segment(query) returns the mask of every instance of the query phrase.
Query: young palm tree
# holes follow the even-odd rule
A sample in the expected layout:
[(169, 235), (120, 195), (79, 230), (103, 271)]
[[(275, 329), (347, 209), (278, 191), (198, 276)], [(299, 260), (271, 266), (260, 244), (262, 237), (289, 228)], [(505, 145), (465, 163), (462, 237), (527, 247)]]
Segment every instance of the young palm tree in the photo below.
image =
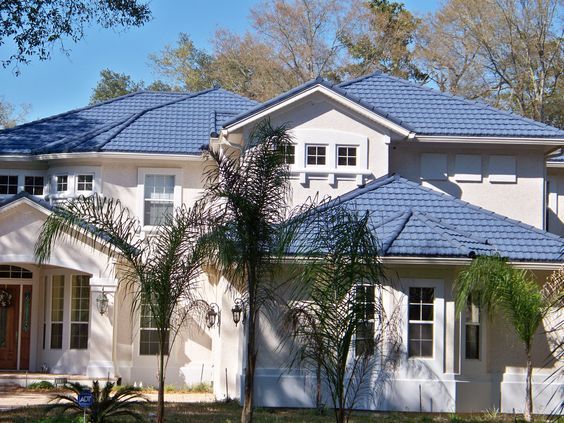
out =
[(377, 240), (370, 227), (368, 215), (361, 216), (338, 205), (310, 214), (311, 219), (304, 219), (295, 240), (294, 251), (297, 255), (296, 260), (302, 264), (295, 291), (289, 296), (303, 299), (290, 302), (286, 319), (290, 345), (294, 347), (294, 355), (290, 365), (304, 368), (313, 367), (316, 374), (316, 402), (321, 402), (321, 380), (325, 384), (331, 397), (336, 423), (343, 423), (349, 419), (351, 411), (358, 402), (374, 394), (375, 387), (371, 384), (375, 370), (383, 375), (397, 360), (400, 342), (399, 327), (393, 313), (387, 316), (383, 306), (382, 291), (383, 271)]
[(532, 359), (532, 346), (534, 337), (546, 316), (553, 308), (558, 300), (562, 301), (562, 287), (551, 291), (542, 290), (531, 272), (513, 267), (499, 256), (477, 257), (468, 268), (460, 272), (455, 285), (456, 310), (459, 312), (465, 309), (470, 300), (484, 308), (490, 318), (499, 313), (512, 325), (518, 337), (522, 341), (526, 355), (526, 387), (524, 416), (526, 421), (531, 421), (533, 412), (532, 379), (533, 368)]
[[(93, 404), (85, 411), (89, 416), (89, 421), (93, 423), (98, 423), (117, 418), (123, 419), (125, 417), (131, 418), (137, 421), (144, 421), (144, 417), (141, 412), (146, 408), (147, 399), (140, 393), (138, 388), (130, 386), (121, 387), (113, 392), (114, 384), (109, 382), (101, 389), (98, 381), (93, 381), (91, 390), (93, 398)], [(75, 416), (82, 416), (84, 411), (78, 402), (78, 395), (89, 388), (79, 383), (67, 383), (64, 387), (72, 392), (72, 394), (57, 394), (53, 400), (57, 403), (48, 406), (48, 412), (57, 411), (63, 413), (67, 412)]]
[(61, 237), (73, 234), (72, 240), (81, 240), (90, 245), (102, 245), (107, 254), (117, 259), (120, 282), (132, 297), (132, 312), (143, 310), (149, 317), (158, 337), (158, 403), (157, 420), (161, 423), (164, 419), (164, 391), (166, 367), (169, 351), (179, 330), (189, 316), (201, 318), (207, 309), (205, 302), (198, 298), (198, 288), (204, 256), (199, 244), (201, 225), (204, 220), (202, 209), (196, 206), (190, 209), (182, 208), (175, 210), (174, 215), (164, 216), (163, 223), (149, 236), (140, 239), (141, 224), (117, 199), (106, 198), (95, 194), (88, 197), (81, 197), (57, 207), (43, 224), (35, 249), (35, 254), (39, 263), (45, 262), (50, 256), (52, 248)]
[(253, 415), (253, 400), (254, 374), (257, 357), (256, 334), (260, 312), (272, 300), (267, 284), (269, 273), (272, 269), (273, 260), (282, 250), (279, 224), (287, 217), (290, 191), (287, 166), (284, 161), (284, 149), (292, 141), (285, 127), (272, 127), (269, 121), (263, 121), (256, 126), (250, 137), (240, 151), (230, 154), (214, 150), (208, 151), (213, 164), (206, 172), (204, 202), (211, 216), (208, 222), (213, 231), (208, 237), (209, 259), (215, 267), (227, 276), (237, 291), (243, 293), (247, 309), (246, 324), (246, 354), (244, 400), (241, 422), (251, 422)]

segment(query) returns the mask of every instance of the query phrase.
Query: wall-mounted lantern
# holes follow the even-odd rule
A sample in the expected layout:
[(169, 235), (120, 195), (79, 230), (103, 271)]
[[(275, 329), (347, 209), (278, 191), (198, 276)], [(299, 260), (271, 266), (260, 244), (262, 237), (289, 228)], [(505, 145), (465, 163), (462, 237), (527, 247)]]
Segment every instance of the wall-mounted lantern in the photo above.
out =
[(235, 299), (233, 307), (231, 309), (233, 317), (233, 320), (236, 326), (237, 326), (240, 321), (242, 320), (243, 324), (245, 323), (246, 315), (245, 309), (245, 305), (244, 301), (240, 298), (236, 298), (238, 299)]
[(219, 306), (215, 303), (211, 303), (209, 307), (208, 311), (206, 315), (206, 323), (208, 328), (210, 329), (216, 325), (216, 323), (218, 328), (219, 328), (221, 323), (221, 312)]
[(107, 313), (108, 309), (109, 301), (107, 295), (104, 290), (104, 287), (102, 287), (102, 291), (100, 295), (96, 298), (96, 305), (100, 315), (103, 315)]

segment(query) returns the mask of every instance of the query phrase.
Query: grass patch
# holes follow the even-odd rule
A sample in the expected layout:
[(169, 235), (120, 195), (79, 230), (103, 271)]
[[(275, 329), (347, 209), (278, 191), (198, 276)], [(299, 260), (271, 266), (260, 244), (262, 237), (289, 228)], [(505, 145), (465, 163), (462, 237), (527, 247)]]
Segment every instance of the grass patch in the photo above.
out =
[(27, 389), (34, 391), (51, 391), (56, 389), (53, 383), (52, 383), (48, 381), (39, 381), (41, 382), (36, 382), (32, 383), (27, 386)]
[[(355, 412), (351, 418), (350, 423), (370, 423), (374, 422), (393, 423), (447, 423), (451, 422), (470, 423), (495, 422), (505, 423), (523, 421), (518, 418), (515, 420), (514, 416), (498, 414), (493, 417), (491, 413), (477, 414), (445, 414), (393, 413), (371, 412)], [(166, 421), (176, 423), (191, 421), (206, 423), (234, 423), (240, 420), (241, 406), (235, 401), (227, 402), (203, 403), (166, 403)], [(282, 409), (260, 408), (255, 411), (255, 423), (281, 422), (288, 423), (326, 423), (334, 421), (332, 410), (328, 409), (322, 416), (317, 410), (309, 409)], [(62, 417), (52, 416), (45, 416), (45, 406), (35, 406), (0, 412), (0, 422), (30, 422), (59, 423), (73, 422), (74, 420)], [(150, 403), (146, 415), (149, 421), (154, 421), (156, 414), (156, 403)], [(535, 422), (545, 422), (541, 417), (536, 417)], [(118, 421), (129, 421), (124, 418)]]

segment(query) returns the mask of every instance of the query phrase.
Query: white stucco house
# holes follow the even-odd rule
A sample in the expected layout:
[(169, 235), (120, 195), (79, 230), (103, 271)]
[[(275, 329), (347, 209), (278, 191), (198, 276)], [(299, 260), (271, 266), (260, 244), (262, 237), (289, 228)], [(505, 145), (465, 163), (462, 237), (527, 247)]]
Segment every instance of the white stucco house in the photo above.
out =
[[(204, 164), (201, 146), (232, 148), (242, 144), (255, 124), (266, 117), (291, 129), (294, 144), (289, 155), (294, 204), (314, 195), (337, 197), (370, 214), (391, 287), (402, 303), (403, 357), (379, 399), (363, 403), (362, 408), (407, 411), (462, 412), (496, 408), (507, 413), (524, 409), (524, 352), (508, 327), (503, 321), (487, 319), (478, 312), (460, 316), (455, 313), (452, 286), (458, 272), (477, 254), (499, 253), (517, 266), (532, 270), (541, 282), (564, 262), (564, 202), (563, 131), (477, 102), (437, 92), (378, 72), (337, 86), (319, 78), (261, 104), (218, 88), (187, 94), (141, 92), (0, 131), (0, 291), (11, 295), (10, 303), (0, 307), (0, 370), (77, 374), (92, 377), (120, 377), (126, 383), (156, 384), (156, 359), (151, 327), (142, 327), (139, 316), (131, 316), (128, 297), (121, 288), (112, 261), (101, 251), (70, 240), (60, 241), (47, 264), (38, 267), (32, 251), (42, 223), (58, 201), (93, 192), (120, 199), (150, 230), (161, 214), (183, 204), (191, 205), (202, 192)], [(209, 276), (202, 289), (208, 301), (218, 304), (223, 316), (220, 327), (187, 328), (171, 349), (166, 382), (178, 385), (212, 382), (216, 398), (241, 397), (244, 325), (235, 325), (230, 317), (235, 298), (227, 293), (228, 279)], [(288, 371), (278, 345), (276, 328), (263, 328), (256, 374), (257, 406), (314, 406), (313, 375), (297, 370)], [(564, 402), (564, 380), (545, 380), (560, 365), (550, 354), (553, 340), (539, 334), (535, 347), (535, 411), (548, 412)], [(108, 311), (101, 316), (95, 304), (103, 290), (110, 302)], [(433, 311), (417, 318), (408, 312), (408, 305)]]

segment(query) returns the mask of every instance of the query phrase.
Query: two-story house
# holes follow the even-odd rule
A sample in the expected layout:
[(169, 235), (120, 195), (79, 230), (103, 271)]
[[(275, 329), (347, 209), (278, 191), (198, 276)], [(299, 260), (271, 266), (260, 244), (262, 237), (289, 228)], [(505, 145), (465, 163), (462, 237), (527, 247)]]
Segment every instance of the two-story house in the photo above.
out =
[[(41, 225), (57, 201), (94, 192), (119, 199), (143, 221), (146, 232), (177, 205), (193, 203), (201, 193), (205, 162), (200, 152), (202, 144), (229, 149), (242, 145), (255, 124), (265, 118), (288, 127), (294, 139), (288, 155), (295, 205), (315, 194), (334, 197), (368, 214), (379, 242), (391, 289), (402, 311), (402, 357), (378, 401), (367, 401), (362, 408), (419, 411), (523, 410), (525, 355), (505, 322), (486, 319), (478, 310), (462, 317), (455, 313), (452, 289), (457, 274), (475, 255), (499, 253), (517, 266), (532, 270), (541, 282), (563, 263), (564, 243), (561, 226), (558, 159), (546, 160), (564, 145), (564, 131), (458, 97), (454, 97), (379, 73), (338, 85), (317, 79), (261, 104), (218, 88), (191, 94), (140, 92), (0, 132), (0, 290), (11, 294), (10, 306), (0, 307), (0, 368), (37, 371), (44, 366), (54, 373), (76, 373), (94, 377), (119, 376), (126, 382), (155, 383), (157, 349), (151, 327), (143, 327), (139, 316), (131, 316), (128, 296), (120, 287), (114, 266), (101, 249), (93, 250), (69, 238), (61, 241), (47, 264), (37, 267), (32, 251)], [(224, 317), (220, 328), (189, 328), (170, 350), (167, 383), (182, 384), (213, 382), (216, 397), (241, 397), (244, 325), (236, 325), (228, 318), (235, 299), (226, 290), (229, 280), (210, 276), (203, 289), (209, 302), (217, 303)], [(287, 361), (278, 348), (277, 330), (264, 325), (256, 376), (257, 404), (267, 406), (313, 406), (313, 375), (284, 369)], [(561, 364), (550, 360), (551, 338), (541, 335), (535, 346), (535, 410), (546, 412), (564, 399), (562, 379), (548, 384), (545, 377)], [(109, 311), (101, 316), (95, 303), (103, 292), (110, 300)], [(406, 310), (415, 307), (432, 311), (415, 319)]]

